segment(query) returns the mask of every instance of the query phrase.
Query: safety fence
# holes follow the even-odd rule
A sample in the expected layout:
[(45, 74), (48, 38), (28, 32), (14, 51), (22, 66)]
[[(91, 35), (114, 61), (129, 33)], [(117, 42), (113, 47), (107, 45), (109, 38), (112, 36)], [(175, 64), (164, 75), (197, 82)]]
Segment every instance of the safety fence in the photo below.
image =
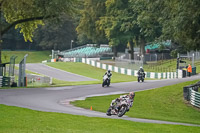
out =
[(185, 100), (189, 101), (189, 103), (196, 107), (200, 108), (200, 92), (199, 94), (198, 90), (200, 86), (200, 80), (199, 82), (193, 85), (191, 85), (183, 87), (183, 95)]
[[(137, 74), (138, 70), (134, 70), (130, 69), (122, 68), (111, 65), (101, 63), (95, 60), (93, 60), (86, 58), (74, 58), (73, 62), (80, 62), (85, 63), (89, 65), (91, 65), (95, 67), (107, 70), (110, 69), (111, 71), (119, 73), (128, 75), (137, 76)], [(182, 71), (181, 72), (177, 71), (179, 72), (166, 72), (162, 73), (150, 72), (144, 72), (146, 73), (146, 77), (148, 78), (161, 79), (167, 79), (182, 78), (180, 75), (181, 75)]]
[(32, 74), (26, 74), (27, 81), (27, 85), (30, 87), (31, 86), (40, 86), (51, 85), (52, 83), (52, 78), (50, 77), (40, 75)]

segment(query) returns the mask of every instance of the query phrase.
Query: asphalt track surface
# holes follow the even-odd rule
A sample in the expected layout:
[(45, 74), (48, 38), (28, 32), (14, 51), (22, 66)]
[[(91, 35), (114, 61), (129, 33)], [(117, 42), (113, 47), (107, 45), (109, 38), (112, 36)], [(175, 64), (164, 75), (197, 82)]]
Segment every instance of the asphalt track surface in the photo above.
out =
[(61, 80), (68, 81), (72, 81), (70, 82), (76, 81), (74, 82), (79, 81), (93, 81), (97, 79), (94, 79), (83, 76), (68, 72), (58, 69), (51, 67), (41, 63), (29, 63), (27, 64), (26, 65), (26, 69), (31, 71), (34, 72), (38, 73), (51, 77)]
[(11, 89), (0, 89), (0, 104), (4, 104), (7, 105), (20, 107), (27, 108), (35, 110), (50, 112), (55, 112), (71, 114), (76, 115), (81, 115), (91, 117), (97, 117), (117, 119), (122, 119), (131, 121), (147, 123), (170, 124), (178, 125), (195, 126), (200, 126), (200, 125), (185, 123), (170, 122), (157, 120), (142, 119), (136, 118), (132, 118), (125, 116), (120, 118), (115, 116), (106, 116), (106, 113), (98, 112), (80, 108), (79, 107), (75, 107), (69, 104), (70, 101), (84, 99), (87, 97), (106, 95), (127, 93), (131, 91), (142, 91), (156, 88), (166, 86), (183, 82), (188, 81), (199, 79), (200, 74), (189, 78), (178, 79), (174, 79), (170, 80), (169, 79), (161, 80), (149, 80), (142, 83), (135, 82), (112, 83), (110, 87), (101, 88), (101, 84), (89, 85), (72, 86), (60, 87), (38, 88), (33, 88)]

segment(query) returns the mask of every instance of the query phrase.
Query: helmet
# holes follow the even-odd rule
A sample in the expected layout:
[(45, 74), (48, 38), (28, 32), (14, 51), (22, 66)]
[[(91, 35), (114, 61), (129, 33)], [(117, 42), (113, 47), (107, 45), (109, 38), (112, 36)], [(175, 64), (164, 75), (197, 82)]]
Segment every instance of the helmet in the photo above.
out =
[(111, 72), (108, 68), (108, 73), (110, 73)]
[(130, 92), (129, 94), (129, 98), (133, 99), (135, 97), (135, 93), (134, 92)]
[(140, 66), (140, 70), (141, 69), (144, 67)]

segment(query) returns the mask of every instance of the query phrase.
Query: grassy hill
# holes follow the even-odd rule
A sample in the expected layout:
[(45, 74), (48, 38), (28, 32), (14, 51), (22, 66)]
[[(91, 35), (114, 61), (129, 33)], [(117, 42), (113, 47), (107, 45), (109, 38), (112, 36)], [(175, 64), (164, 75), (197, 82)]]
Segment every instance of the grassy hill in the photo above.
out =
[(27, 61), (25, 62), (30, 63), (40, 63), (44, 60), (50, 59), (50, 56), (49, 56), (51, 53), (51, 51), (2, 51), (2, 61), (3, 63), (8, 62), (10, 61), (10, 57), (13, 55), (16, 55), (17, 56), (16, 60), (16, 64), (20, 62), (26, 54), (28, 54), (27, 59)]
[[(191, 81), (187, 82), (174, 85), (168, 86), (146, 91), (136, 92), (136, 94), (133, 105), (129, 112), (125, 114), (130, 117), (140, 118), (153, 119), (169, 121), (174, 121), (178, 122), (189, 123), (200, 124), (200, 110), (196, 108), (194, 108), (189, 104), (186, 103), (183, 99), (183, 87), (192, 84), (196, 83), (198, 81)], [(112, 100), (115, 99), (121, 95), (112, 95), (110, 96), (106, 96), (90, 97), (85, 99), (87, 100), (83, 100), (72, 102), (74, 105), (85, 108), (90, 109), (91, 105), (93, 108), (93, 110), (97, 111), (106, 112)]]

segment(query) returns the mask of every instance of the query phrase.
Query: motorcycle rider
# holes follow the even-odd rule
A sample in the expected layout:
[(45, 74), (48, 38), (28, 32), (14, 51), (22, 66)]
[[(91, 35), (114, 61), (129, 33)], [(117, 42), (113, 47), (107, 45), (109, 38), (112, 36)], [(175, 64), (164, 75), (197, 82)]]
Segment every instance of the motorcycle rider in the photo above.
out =
[[(117, 98), (113, 100), (112, 99), (111, 106), (116, 102), (119, 103), (124, 100), (126, 100), (128, 104), (128, 106), (127, 113), (129, 111), (130, 107), (134, 106), (133, 105), (134, 97), (135, 97), (135, 93), (133, 92), (131, 92), (127, 95), (123, 95), (119, 97), (121, 98)], [(116, 115), (117, 113), (118, 112), (120, 107), (118, 106), (115, 110)]]
[(107, 75), (110, 80), (111, 78), (112, 74), (109, 68), (104, 75)]
[(143, 74), (143, 75), (145, 79), (145, 75), (144, 70), (142, 67), (143, 66), (141, 66), (137, 73), (139, 75)]

